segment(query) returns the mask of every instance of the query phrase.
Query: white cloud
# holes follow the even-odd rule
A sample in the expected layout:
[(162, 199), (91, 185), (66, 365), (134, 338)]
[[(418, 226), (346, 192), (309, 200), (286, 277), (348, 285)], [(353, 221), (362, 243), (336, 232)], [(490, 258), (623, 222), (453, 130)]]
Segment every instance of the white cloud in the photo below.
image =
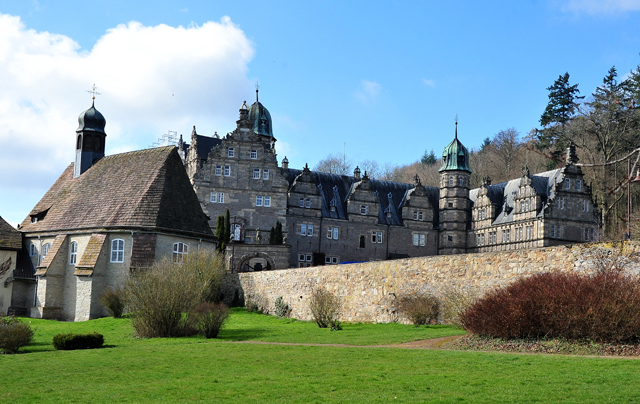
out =
[[(96, 98), (96, 107), (106, 118), (107, 154), (148, 146), (169, 129), (189, 137), (192, 125), (197, 125), (199, 134), (212, 134), (216, 129), (221, 135), (233, 129), (238, 108), (253, 88), (247, 77), (248, 65), (254, 54), (254, 48), (243, 32), (226, 16), (219, 22), (208, 22), (200, 26), (174, 27), (163, 25), (148, 27), (134, 21), (108, 30), (89, 51), (80, 49), (79, 45), (69, 37), (27, 29), (18, 17), (0, 14), (0, 173), (0, 193), (6, 202), (6, 195), (32, 193), (40, 198), (62, 171), (74, 158), (74, 140), (78, 114), (90, 106), (90, 95), (86, 92), (94, 82), (102, 95)], [(0, 216), (3, 209), (13, 210), (0, 200)], [(33, 206), (24, 206), (24, 215)], [(8, 217), (15, 221), (23, 218)]]
[(377, 98), (379, 94), (381, 86), (379, 83), (372, 81), (362, 80), (360, 89), (355, 92), (355, 97), (361, 101), (361, 102), (366, 103), (372, 101)]
[(640, 11), (640, 0), (569, 0), (561, 7), (564, 11), (568, 11), (576, 13), (584, 13), (592, 15), (603, 14), (613, 14), (637, 11)]
[(422, 80), (424, 84), (430, 87), (436, 87), (435, 81), (430, 79), (427, 79), (423, 78)]

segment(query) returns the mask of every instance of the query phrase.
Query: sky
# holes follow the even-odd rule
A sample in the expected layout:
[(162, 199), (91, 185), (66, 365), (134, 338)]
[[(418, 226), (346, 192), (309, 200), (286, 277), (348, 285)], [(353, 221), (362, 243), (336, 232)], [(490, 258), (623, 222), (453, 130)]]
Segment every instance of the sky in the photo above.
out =
[(106, 118), (106, 155), (150, 147), (170, 131), (189, 140), (193, 125), (201, 136), (233, 132), (241, 104), (255, 101), (255, 85), (259, 84), (261, 102), (271, 113), (279, 161), (287, 155), (292, 168), (312, 167), (330, 154), (339, 154), (356, 163), (366, 160), (399, 165), (414, 163), (429, 149), (439, 154), (452, 139), (457, 115), (459, 139), (470, 149), (478, 149), (484, 139), (511, 127), (524, 135), (537, 126), (548, 101), (548, 88), (563, 73), (570, 72), (570, 84), (578, 84), (582, 95), (591, 95), (613, 65), (622, 77), (640, 65), (640, 0), (428, 1), (238, 1), (98, 0), (94, 1), (0, 0), (0, 216), (13, 225), (20, 223), (74, 158), (74, 141), (78, 115), (91, 106), (91, 87), (97, 86), (96, 107)]

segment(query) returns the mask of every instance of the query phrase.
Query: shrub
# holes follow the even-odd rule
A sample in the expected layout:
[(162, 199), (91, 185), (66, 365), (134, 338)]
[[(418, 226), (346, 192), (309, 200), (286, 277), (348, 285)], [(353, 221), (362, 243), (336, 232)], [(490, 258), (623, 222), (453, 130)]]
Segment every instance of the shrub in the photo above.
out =
[(104, 339), (103, 335), (96, 332), (82, 334), (78, 333), (58, 334), (53, 337), (53, 345), (56, 350), (92, 349), (102, 347), (104, 343)]
[(332, 325), (332, 329), (336, 325), (340, 328), (340, 324), (338, 321), (341, 309), (341, 302), (339, 298), (322, 287), (318, 287), (313, 290), (309, 302), (309, 308), (316, 323), (320, 328), (326, 328)]
[(132, 324), (137, 335), (141, 337), (177, 337), (189, 334), (187, 313), (193, 310), (199, 303), (216, 301), (219, 297), (223, 276), (226, 270), (225, 262), (221, 254), (215, 256), (209, 252), (201, 250), (198, 252), (190, 253), (186, 262), (178, 264), (165, 260), (154, 265), (151, 269), (132, 274), (124, 289), (125, 301), (132, 315)]
[(190, 320), (194, 328), (204, 335), (206, 339), (216, 338), (223, 325), (230, 315), (230, 311), (224, 303), (203, 302), (196, 307), (190, 314)]
[(33, 339), (34, 333), (29, 325), (12, 316), (6, 316), (0, 312), (0, 350), (6, 353), (16, 353), (21, 347), (29, 345)]
[(461, 321), (464, 328), (473, 333), (486, 336), (505, 338), (542, 338), (588, 339), (598, 342), (609, 342), (613, 343), (636, 342), (640, 340), (640, 278), (626, 275), (618, 271), (600, 271), (590, 276), (580, 275), (573, 273), (545, 273), (518, 280), (511, 285), (497, 290), (480, 299), (462, 314)]
[(417, 327), (428, 324), (433, 320), (437, 319), (439, 312), (439, 303), (437, 298), (430, 294), (422, 294), (415, 293), (399, 297), (395, 302), (395, 306), (399, 313), (403, 315), (413, 323)]
[(255, 295), (246, 299), (245, 307), (248, 312), (255, 312), (263, 314), (268, 314), (269, 310), (267, 306), (267, 300), (263, 296), (259, 295)]
[(458, 325), (462, 324), (460, 318), (462, 313), (478, 299), (475, 294), (467, 290), (454, 286), (444, 286), (438, 295), (440, 302), (440, 319), (445, 323)]
[(115, 318), (120, 318), (124, 312), (125, 304), (123, 296), (122, 290), (118, 288), (119, 289), (109, 289), (104, 292), (100, 298), (100, 302), (104, 305), (110, 315)]
[(285, 302), (282, 296), (279, 296), (275, 301), (275, 312), (278, 317), (287, 317), (291, 314), (291, 309), (289, 305)]

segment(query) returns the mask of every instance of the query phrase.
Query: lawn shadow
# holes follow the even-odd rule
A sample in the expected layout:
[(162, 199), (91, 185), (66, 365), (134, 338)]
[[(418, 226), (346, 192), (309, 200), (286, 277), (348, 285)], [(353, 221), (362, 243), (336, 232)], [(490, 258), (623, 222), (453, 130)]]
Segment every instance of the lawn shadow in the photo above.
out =
[(260, 337), (265, 333), (266, 329), (254, 328), (245, 328), (241, 329), (226, 329), (221, 330), (219, 335), (218, 335), (217, 339), (221, 340), (234, 341), (240, 341), (253, 340)]

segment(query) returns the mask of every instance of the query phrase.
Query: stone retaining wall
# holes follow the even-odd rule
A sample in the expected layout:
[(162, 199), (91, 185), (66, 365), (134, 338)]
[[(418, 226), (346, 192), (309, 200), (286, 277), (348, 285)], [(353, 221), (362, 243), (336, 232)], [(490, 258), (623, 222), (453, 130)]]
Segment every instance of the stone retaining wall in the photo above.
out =
[[(280, 295), (292, 307), (292, 317), (307, 320), (312, 319), (307, 305), (313, 287), (321, 286), (341, 297), (343, 305), (342, 320), (352, 322), (387, 322), (399, 320), (392, 306), (395, 298), (413, 292), (429, 292), (441, 295), (453, 289), (479, 296), (494, 288), (509, 284), (519, 277), (550, 271), (573, 271), (589, 273), (611, 258), (625, 260), (629, 272), (640, 273), (640, 267), (635, 259), (627, 260), (630, 254), (633, 258), (640, 250), (639, 243), (626, 243), (622, 255), (619, 248), (604, 244), (582, 244), (503, 252), (495, 252), (425, 257), (344, 265), (336, 265), (236, 274), (229, 274), (225, 288), (225, 296), (232, 297), (237, 288), (244, 294), (245, 300), (254, 300), (265, 305), (271, 314), (275, 311), (274, 301)], [(602, 250), (608, 254), (602, 259)]]

